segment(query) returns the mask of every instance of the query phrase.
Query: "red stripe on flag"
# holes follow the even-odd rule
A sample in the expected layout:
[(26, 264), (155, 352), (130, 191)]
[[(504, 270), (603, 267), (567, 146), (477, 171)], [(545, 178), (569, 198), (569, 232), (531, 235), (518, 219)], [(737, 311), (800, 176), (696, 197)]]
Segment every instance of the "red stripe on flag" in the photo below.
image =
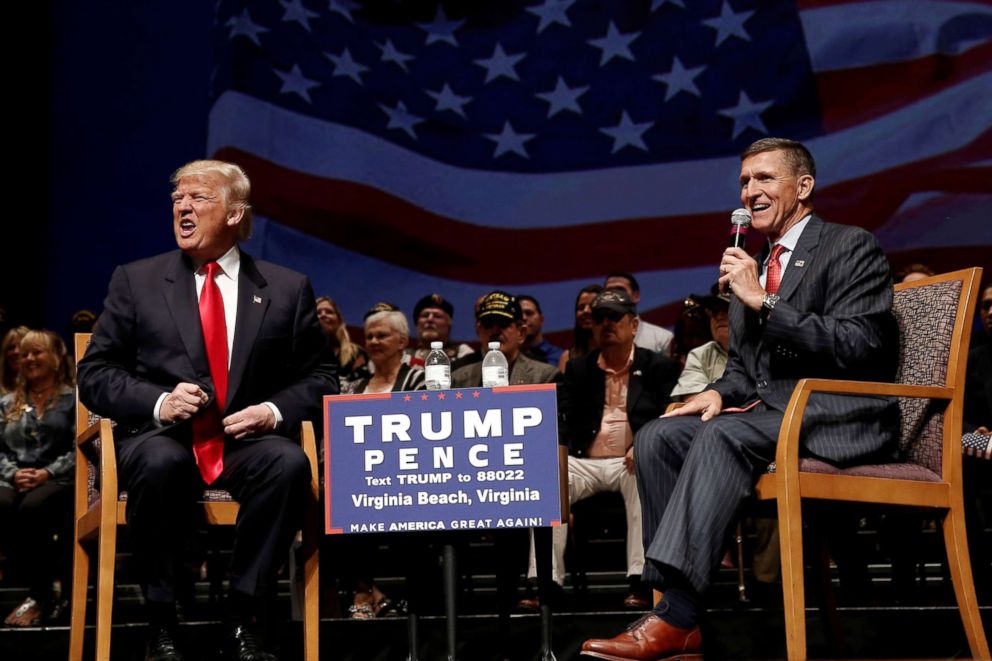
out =
[(829, 132), (849, 127), (881, 116), (948, 88), (972, 77), (992, 71), (992, 42), (972, 48), (961, 55), (946, 55), (938, 54), (914, 60), (818, 73), (816, 79), (824, 129)]

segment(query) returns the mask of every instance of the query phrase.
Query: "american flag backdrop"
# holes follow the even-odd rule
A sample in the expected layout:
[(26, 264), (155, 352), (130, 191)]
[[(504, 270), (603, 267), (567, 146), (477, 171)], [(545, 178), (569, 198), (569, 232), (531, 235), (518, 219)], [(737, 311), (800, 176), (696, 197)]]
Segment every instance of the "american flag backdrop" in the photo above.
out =
[(750, 142), (769, 135), (797, 138), (809, 146), (818, 163), (816, 208), (827, 220), (860, 225), (876, 233), (895, 265), (922, 260), (942, 270), (975, 264), (992, 268), (992, 3), (921, 0), (803, 0), (796, 2), (736, 0), (599, 0), (477, 1), (220, 0), (216, 15), (216, 59), (209, 124), (209, 153), (244, 165), (252, 179), (257, 231), (247, 250), (309, 274), (318, 293), (334, 296), (352, 325), (375, 300), (392, 300), (409, 314), (416, 299), (435, 291), (455, 302), (455, 336), (472, 339), (471, 303), (493, 287), (536, 296), (544, 308), (547, 331), (571, 329), (575, 292), (614, 268), (636, 273), (642, 284), (641, 315), (658, 323), (670, 323), (687, 293), (708, 291), (726, 238), (730, 210), (738, 206), (739, 152)]

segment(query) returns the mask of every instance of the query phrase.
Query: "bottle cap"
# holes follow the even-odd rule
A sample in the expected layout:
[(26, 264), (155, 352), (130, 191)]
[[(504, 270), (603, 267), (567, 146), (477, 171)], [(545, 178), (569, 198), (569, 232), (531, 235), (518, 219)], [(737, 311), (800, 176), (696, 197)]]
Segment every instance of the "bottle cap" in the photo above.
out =
[(492, 341), (488, 343), (488, 348), (491, 350), (498, 350), (500, 347), (500, 342), (496, 341)]
[(430, 346), (431, 350), (438, 349), (438, 350), (443, 348), (443, 343), (440, 341), (431, 341)]

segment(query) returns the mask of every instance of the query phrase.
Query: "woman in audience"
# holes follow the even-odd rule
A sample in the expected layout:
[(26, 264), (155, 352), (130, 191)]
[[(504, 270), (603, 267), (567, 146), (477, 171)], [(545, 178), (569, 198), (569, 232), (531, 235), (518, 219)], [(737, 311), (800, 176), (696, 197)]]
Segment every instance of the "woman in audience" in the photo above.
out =
[[(69, 573), (72, 524), (74, 453), (74, 414), (73, 367), (62, 340), (52, 331), (28, 331), (20, 342), (20, 371), (14, 389), (0, 400), (0, 541), (29, 582), (29, 596), (6, 617), (5, 624), (17, 627), (34, 626), (45, 620), (59, 619), (66, 612), (67, 592), (71, 584)], [(54, 599), (53, 582), (56, 578), (61, 581), (61, 599)]]
[(328, 337), (331, 345), (339, 361), (339, 377), (343, 391), (353, 381), (369, 375), (368, 364), (368, 356), (360, 346), (352, 342), (348, 334), (346, 322), (335, 301), (328, 296), (321, 296), (316, 299), (316, 308), (318, 319), (322, 329)]
[[(412, 367), (402, 361), (404, 349), (408, 346), (409, 328), (405, 315), (390, 303), (377, 303), (367, 314), (364, 323), (367, 351), (375, 373), (353, 383), (350, 390), (352, 394), (425, 390), (424, 370), (420, 367)], [(353, 576), (354, 598), (349, 610), (353, 619), (370, 619), (405, 610), (405, 603), (395, 603), (382, 592), (372, 579), (377, 547), (367, 539), (355, 539), (350, 569)]]
[(366, 317), (364, 323), (366, 343), (366, 351), (371, 360), (373, 374), (353, 382), (346, 392), (357, 393), (394, 392), (425, 389), (423, 368), (409, 366), (402, 361), (403, 353), (409, 341), (409, 327), (405, 315), (390, 303), (377, 303)]
[(582, 288), (577, 297), (575, 307), (575, 319), (573, 346), (563, 353), (558, 365), (559, 371), (564, 373), (565, 367), (569, 360), (585, 355), (596, 348), (592, 332), (594, 324), (592, 318), (591, 310), (592, 303), (603, 288), (595, 283)]
[(7, 394), (14, 389), (18, 371), (20, 348), (20, 342), (29, 329), (24, 326), (18, 326), (7, 331), (0, 346), (0, 396)]

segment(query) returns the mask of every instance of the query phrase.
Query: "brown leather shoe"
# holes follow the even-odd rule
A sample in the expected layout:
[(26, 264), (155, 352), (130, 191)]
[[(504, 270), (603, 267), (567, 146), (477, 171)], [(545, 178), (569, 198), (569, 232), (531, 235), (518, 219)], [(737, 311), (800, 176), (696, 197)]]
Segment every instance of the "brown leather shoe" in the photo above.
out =
[(698, 626), (691, 629), (684, 629), (675, 627), (662, 620), (653, 613), (649, 613), (632, 624), (626, 631), (611, 639), (592, 639), (584, 642), (581, 655), (612, 661), (702, 661), (702, 650), (701, 635)]

